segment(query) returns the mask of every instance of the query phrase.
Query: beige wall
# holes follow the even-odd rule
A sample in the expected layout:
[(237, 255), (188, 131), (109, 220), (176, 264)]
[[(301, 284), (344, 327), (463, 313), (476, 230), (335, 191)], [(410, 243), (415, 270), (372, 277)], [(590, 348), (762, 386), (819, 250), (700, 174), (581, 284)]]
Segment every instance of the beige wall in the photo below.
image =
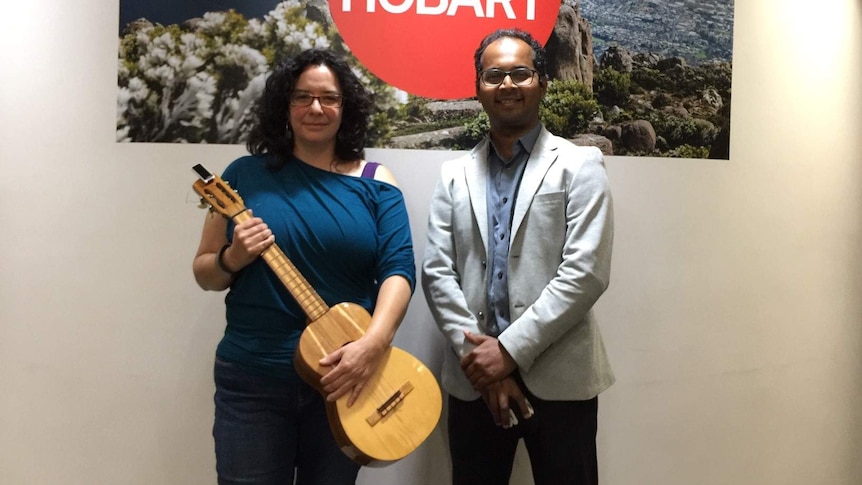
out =
[[(619, 382), (601, 397), (599, 442), (602, 483), (614, 485), (810, 485), (862, 483), (862, 406), (862, 94), (862, 8), (857, 0), (798, 1), (739, 0), (736, 5), (731, 162), (609, 157), (607, 163), (616, 199), (617, 231), (612, 285), (598, 309)], [(211, 358), (223, 327), (221, 294), (200, 292), (189, 271), (203, 216), (190, 190), (192, 164), (202, 162), (219, 172), (243, 147), (114, 144), (117, 1), (6, 1), (0, 39), (0, 410), (0, 484), (213, 484)], [(405, 188), (420, 251), (427, 202), (438, 163), (452, 153), (374, 150), (370, 156), (391, 166)], [(444, 484), (448, 464), (443, 433), (437, 431), (419, 452), (391, 468), (362, 471), (360, 484)], [(398, 343), (435, 365), (440, 343), (418, 294)], [(525, 459), (520, 454), (513, 483), (531, 484)]]

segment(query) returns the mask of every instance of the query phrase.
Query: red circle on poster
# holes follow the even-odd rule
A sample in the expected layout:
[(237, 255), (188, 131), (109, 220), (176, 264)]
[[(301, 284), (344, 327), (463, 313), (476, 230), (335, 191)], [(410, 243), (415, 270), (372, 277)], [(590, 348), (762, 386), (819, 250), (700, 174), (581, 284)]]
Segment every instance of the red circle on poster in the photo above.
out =
[(481, 39), (494, 30), (501, 28), (517, 28), (528, 32), (542, 44), (547, 41), (556, 22), (561, 0), (330, 0), (329, 5), (333, 20), (346, 45), (365, 67), (386, 83), (412, 94), (433, 99), (455, 99), (475, 96), (473, 55)]

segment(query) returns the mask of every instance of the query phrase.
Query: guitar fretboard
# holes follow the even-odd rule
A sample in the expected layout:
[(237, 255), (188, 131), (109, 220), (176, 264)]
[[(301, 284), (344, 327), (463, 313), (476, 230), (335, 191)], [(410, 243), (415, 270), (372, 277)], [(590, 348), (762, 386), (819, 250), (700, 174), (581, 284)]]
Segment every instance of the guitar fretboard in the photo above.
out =
[[(313, 287), (308, 282), (284, 253), (277, 245), (273, 244), (260, 255), (275, 273), (301, 307), (312, 322), (316, 320), (327, 312), (329, 308)], [(247, 211), (243, 211), (232, 218), (238, 224), (251, 218)]]

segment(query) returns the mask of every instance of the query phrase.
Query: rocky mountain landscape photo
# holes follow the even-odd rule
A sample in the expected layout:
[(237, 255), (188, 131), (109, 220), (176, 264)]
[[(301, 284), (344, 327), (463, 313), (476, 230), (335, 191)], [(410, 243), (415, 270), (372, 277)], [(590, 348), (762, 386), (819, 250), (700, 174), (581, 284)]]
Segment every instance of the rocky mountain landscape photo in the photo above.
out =
[[(550, 82), (540, 115), (548, 129), (579, 144), (596, 146), (609, 155), (729, 159), (733, 0), (563, 0), (552, 35), (546, 42)], [(121, 26), (119, 39), (117, 140), (122, 142), (243, 143), (250, 124), (250, 108), (261, 90), (267, 72), (278, 59), (312, 46), (328, 47), (343, 53), (362, 75), (363, 82), (373, 91), (377, 110), (372, 119), (369, 147), (455, 150), (471, 148), (487, 130), (488, 121), (476, 99), (442, 101), (411, 96), (383, 82), (353, 58), (337, 32), (325, 0), (290, 0), (279, 3), (263, 17), (248, 19), (234, 10), (207, 13), (177, 24), (163, 25), (141, 17)]]
[[(550, 85), (541, 113), (542, 120), (550, 130), (579, 144), (597, 146), (607, 155), (617, 155), (729, 159), (733, 0), (694, 1), (690, 0), (569, 0), (562, 3), (554, 31), (547, 43)], [(478, 102), (467, 100), (452, 102), (412, 99), (403, 117), (395, 123), (381, 144), (389, 147), (439, 149), (471, 147), (488, 126)]]

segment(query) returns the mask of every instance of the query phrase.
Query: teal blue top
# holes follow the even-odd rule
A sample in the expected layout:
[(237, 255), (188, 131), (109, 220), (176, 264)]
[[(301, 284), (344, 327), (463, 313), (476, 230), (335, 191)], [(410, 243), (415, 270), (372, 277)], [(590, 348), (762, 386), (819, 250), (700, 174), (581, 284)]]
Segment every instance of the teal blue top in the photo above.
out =
[[(415, 262), (407, 212), (402, 192), (393, 185), (372, 179), (343, 175), (317, 169), (294, 158), (276, 171), (269, 169), (265, 156), (247, 156), (236, 160), (224, 171), (223, 177), (238, 193), (255, 217), (260, 217), (274, 233), (276, 243), (328, 306), (343, 302), (353, 302), (373, 313), (380, 282), (393, 275), (400, 275), (408, 280), (412, 290), (415, 285)], [(219, 358), (233, 363), (253, 373), (291, 379), (296, 378), (292, 358), (308, 318), (263, 258), (259, 258), (238, 273), (225, 299), (227, 326), (216, 353)], [(227, 232), (228, 241), (232, 239), (234, 224), (229, 222)]]

